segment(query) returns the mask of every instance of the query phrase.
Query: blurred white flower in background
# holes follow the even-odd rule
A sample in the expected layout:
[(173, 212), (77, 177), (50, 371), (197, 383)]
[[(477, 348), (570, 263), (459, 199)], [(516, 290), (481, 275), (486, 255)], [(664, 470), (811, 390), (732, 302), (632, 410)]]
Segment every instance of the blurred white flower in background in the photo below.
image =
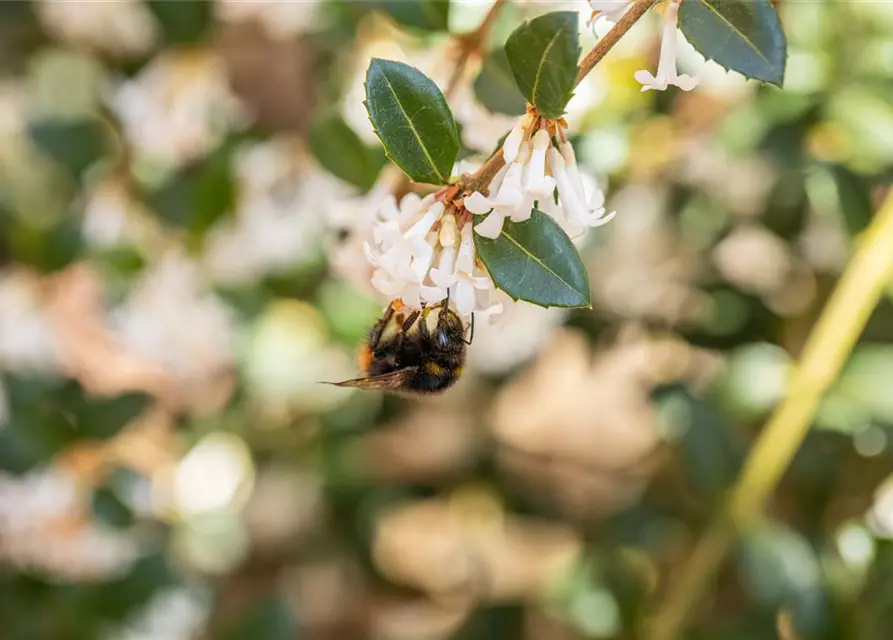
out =
[(553, 308), (547, 309), (521, 301), (507, 305), (507, 312), (495, 317), (493, 323), (476, 323), (474, 340), (468, 349), (468, 370), (491, 374), (506, 373), (538, 352), (550, 337), (565, 320), (569, 312), (565, 309)]
[(223, 62), (217, 55), (208, 50), (169, 50), (155, 57), (149, 65), (134, 78), (122, 81), (110, 97), (110, 106), (120, 120), (126, 136), (136, 153), (138, 159), (168, 167), (176, 167), (202, 156), (216, 147), (227, 134), (245, 124), (248, 118), (243, 106), (231, 90)]
[(235, 170), (238, 199), (233, 219), (224, 221), (210, 230), (206, 238), (203, 262), (213, 278), (227, 283), (248, 283), (274, 272), (307, 262), (321, 255), (321, 241), (326, 228), (325, 203), (334, 201), (347, 190), (329, 174), (316, 168), (296, 141), (286, 138), (278, 138), (241, 149), (236, 155)]
[(132, 351), (148, 360), (162, 365), (182, 382), (198, 382), (230, 367), (234, 359), (235, 335), (234, 313), (218, 297), (207, 291), (200, 278), (198, 265), (178, 252), (168, 252), (146, 269), (124, 302), (110, 312), (110, 321), (114, 332)]
[(287, 1), (279, 0), (217, 0), (215, 6), (217, 16), (221, 21), (232, 22), (255, 21), (260, 24), (271, 38), (278, 40), (288, 39), (319, 24), (320, 2), (316, 0)]
[(246, 384), (257, 404), (257, 411), (264, 416), (282, 418), (291, 415), (324, 411), (343, 403), (354, 391), (320, 383), (348, 379), (356, 372), (353, 359), (344, 349), (332, 343), (324, 318), (314, 306), (302, 301), (282, 299), (272, 302), (249, 330), (241, 347), (240, 361)]
[(42, 308), (42, 283), (39, 275), (24, 269), (0, 271), (0, 370), (5, 369), (23, 371), (55, 371), (59, 364), (59, 353), (56, 338)]
[(784, 240), (764, 227), (753, 225), (742, 225), (737, 227), (713, 249), (713, 260), (719, 271), (725, 279), (747, 291), (766, 294), (777, 290), (788, 280), (793, 266), (793, 260), (788, 247)]
[(375, 268), (368, 260), (364, 251), (364, 245), (373, 243), (373, 229), (375, 225), (375, 216), (371, 213), (381, 209), (389, 200), (401, 174), (396, 168), (386, 167), (381, 173), (377, 182), (366, 194), (350, 196), (336, 200), (327, 208), (329, 225), (337, 237), (331, 238), (327, 252), (330, 266), (336, 274), (362, 292), (377, 295), (376, 291), (371, 282), (371, 278)]
[(69, 579), (80, 580), (95, 580), (113, 578), (128, 569), (137, 558), (138, 550), (135, 540), (127, 534), (98, 524), (90, 519), (89, 487), (81, 487), (77, 476), (56, 468), (35, 469), (19, 478), (0, 472), (0, 557), (15, 565), (50, 572)]
[(38, 15), (43, 25), (50, 33), (69, 44), (84, 46), (116, 55), (133, 56), (147, 53), (155, 42), (157, 31), (155, 20), (145, 3), (139, 0), (107, 0), (103, 1), (79, 0), (39, 0), (36, 5)]
[(609, 513), (624, 507), (636, 500), (645, 487), (654, 467), (654, 455), (661, 441), (650, 396), (654, 371), (660, 361), (657, 342), (635, 341), (598, 354), (594, 360), (592, 352), (583, 335), (567, 330), (555, 336), (525, 375), (508, 383), (497, 396), (490, 420), (492, 431), (501, 448), (500, 460), (506, 470), (522, 482), (534, 485), (575, 509)]
[(193, 640), (203, 631), (211, 608), (210, 598), (203, 592), (185, 587), (169, 587), (156, 593), (136, 612), (129, 617), (121, 629), (112, 632), (107, 636), (111, 640)]
[(521, 601), (539, 596), (543, 589), (577, 561), (582, 542), (572, 529), (561, 524), (508, 515), (484, 492), (460, 488), (448, 499), (431, 499), (393, 507), (377, 518), (372, 552), (375, 565), (389, 580), (423, 590), (434, 599), (455, 598), (454, 602), (462, 602), (466, 598), (486, 602)]
[(141, 228), (151, 223), (151, 214), (129, 191), (127, 187), (121, 180), (108, 179), (97, 183), (87, 192), (83, 215), (82, 232), (86, 241), (96, 247), (106, 248), (115, 247), (128, 242), (138, 242)]
[(679, 0), (671, 0), (666, 7), (663, 20), (659, 61), (656, 75), (646, 70), (637, 71), (635, 75), (636, 80), (642, 84), (642, 91), (653, 90), (665, 90), (669, 85), (674, 85), (685, 91), (691, 91), (699, 84), (699, 78), (684, 74), (678, 74), (677, 67), (677, 58), (678, 40), (680, 36), (677, 32)]
[(614, 201), (616, 207), (629, 213), (617, 218), (609, 228), (611, 232), (599, 237), (605, 240), (598, 250), (584, 257), (589, 272), (600, 276), (591, 280), (594, 303), (626, 318), (654, 318), (676, 323), (696, 322), (704, 317), (708, 300), (693, 283), (701, 269), (701, 260), (695, 248), (690, 246), (676, 233), (665, 212), (665, 195), (644, 186), (632, 185), (618, 193)]
[(874, 502), (867, 515), (867, 521), (875, 535), (882, 538), (889, 539), (893, 539), (893, 475), (878, 487), (875, 494)]

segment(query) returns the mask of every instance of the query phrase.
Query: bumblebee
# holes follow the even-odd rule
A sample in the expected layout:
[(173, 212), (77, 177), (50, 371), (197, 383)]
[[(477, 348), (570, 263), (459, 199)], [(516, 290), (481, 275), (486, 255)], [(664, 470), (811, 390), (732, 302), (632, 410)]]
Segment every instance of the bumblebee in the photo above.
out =
[(339, 386), (378, 390), (402, 396), (432, 395), (442, 393), (452, 386), (461, 375), (466, 355), (466, 347), (473, 338), (473, 315), (471, 325), (471, 339), (465, 340), (466, 329), (460, 317), (449, 308), (449, 297), (436, 305), (407, 313), (400, 300), (391, 302), (382, 317), (371, 329), (367, 343), (361, 348), (360, 365), (368, 376), (331, 384)]

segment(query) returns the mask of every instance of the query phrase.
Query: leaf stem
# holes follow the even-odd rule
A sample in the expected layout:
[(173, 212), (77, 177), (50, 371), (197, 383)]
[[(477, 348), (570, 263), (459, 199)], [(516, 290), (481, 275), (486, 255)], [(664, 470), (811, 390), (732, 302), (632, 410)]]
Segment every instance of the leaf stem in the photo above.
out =
[(680, 636), (691, 613), (710, 584), (739, 532), (747, 529), (760, 517), (765, 502), (778, 483), (808, 433), (814, 414), (823, 395), (835, 381), (893, 274), (893, 192), (891, 190), (870, 226), (865, 232), (813, 330), (807, 340), (799, 366), (792, 375), (787, 395), (771, 416), (756, 442), (722, 513), (702, 537), (652, 619), (647, 637), (651, 640), (672, 640)]
[(631, 6), (614, 26), (596, 45), (584, 58), (579, 65), (579, 71), (575, 82), (575, 86), (579, 84), (605, 55), (612, 49), (626, 32), (655, 4), (658, 0), (634, 0)]

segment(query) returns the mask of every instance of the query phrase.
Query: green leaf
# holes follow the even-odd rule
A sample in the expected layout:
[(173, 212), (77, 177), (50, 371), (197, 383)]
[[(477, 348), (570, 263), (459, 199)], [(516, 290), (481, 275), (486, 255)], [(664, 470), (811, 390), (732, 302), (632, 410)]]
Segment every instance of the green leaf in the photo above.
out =
[(526, 100), (521, 94), (513, 76), (504, 48), (496, 48), (485, 58), (480, 72), (474, 83), (475, 94), (479, 102), (491, 112), (513, 115), (524, 115), (526, 107)]
[(573, 93), (574, 82), (578, 71), (577, 62), (580, 53), (577, 12), (554, 12), (543, 15), (523, 24), (510, 35), (504, 46), (510, 68), (518, 87), (529, 103), (533, 104), (541, 115), (553, 119), (561, 117)]
[(321, 165), (337, 177), (366, 191), (374, 184), (380, 170), (385, 163), (385, 157), (379, 148), (368, 148), (338, 114), (332, 113), (317, 120), (312, 124), (309, 134), (309, 143), (311, 150)]
[(134, 516), (130, 509), (124, 504), (111, 488), (104, 486), (96, 489), (92, 497), (91, 511), (93, 516), (100, 522), (115, 528), (126, 528), (132, 526), (134, 522)]
[(474, 234), (477, 254), (485, 265), (497, 287), (516, 300), (520, 299), (544, 307), (582, 308), (591, 306), (589, 281), (586, 270), (575, 247), (561, 228), (547, 215), (534, 209), (529, 220), (519, 223), (506, 220), (501, 235), (494, 240)]
[(458, 132), (449, 106), (437, 86), (419, 70), (403, 63), (376, 58), (372, 60), (366, 76), (366, 107), (372, 123), (388, 157), (414, 181), (435, 184), (447, 184), (459, 149)]
[(234, 142), (227, 142), (206, 158), (176, 174), (168, 181), (155, 190), (148, 194), (148, 204), (158, 216), (173, 226), (186, 228), (193, 240), (200, 242), (206, 232), (220, 219), (234, 210), (236, 202), (237, 192), (233, 174), (231, 158), (236, 146)]
[[(75, 403), (75, 419), (79, 436), (96, 439), (106, 439), (112, 437), (144, 411), (151, 399), (147, 394), (132, 392), (111, 398), (96, 399), (80, 395)], [(83, 393), (78, 385), (77, 390), (79, 394)]]
[(382, 7), (395, 21), (404, 26), (411, 27), (426, 31), (444, 31), (448, 29), (450, 4), (448, 0), (384, 0)]
[(683, 472), (690, 486), (707, 505), (715, 506), (723, 500), (728, 488), (737, 476), (743, 460), (744, 448), (737, 438), (731, 423), (709, 403), (692, 395), (682, 384), (672, 384), (655, 390), (652, 395), (658, 408), (659, 423), (664, 439), (677, 442)]
[(0, 468), (15, 473), (23, 473), (52, 457), (75, 441), (83, 439), (104, 439), (114, 436), (146, 407), (150, 399), (145, 394), (133, 393), (102, 399), (89, 397), (77, 381), (6, 375), (3, 379), (9, 405), (9, 423), (0, 430)]
[(55, 161), (65, 167), (75, 179), (79, 179), (82, 173), (95, 162), (102, 157), (105, 151), (105, 139), (101, 124), (93, 120), (72, 121), (52, 120), (44, 120), (29, 124), (29, 132), (34, 143)]
[(214, 5), (208, 0), (149, 0), (147, 4), (161, 27), (166, 44), (184, 44), (193, 43), (200, 40), (204, 35), (212, 21)]
[(787, 54), (786, 40), (778, 15), (769, 0), (685, 0), (679, 8), (679, 26), (686, 38), (701, 54), (728, 69), (736, 71), (748, 77), (781, 86), (783, 81)]

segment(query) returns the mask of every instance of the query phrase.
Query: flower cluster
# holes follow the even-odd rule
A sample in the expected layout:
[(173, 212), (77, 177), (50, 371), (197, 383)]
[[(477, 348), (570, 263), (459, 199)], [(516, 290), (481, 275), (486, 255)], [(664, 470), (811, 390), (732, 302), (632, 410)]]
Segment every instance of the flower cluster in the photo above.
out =
[[(519, 223), (530, 218), (533, 207), (551, 216), (572, 238), (581, 236), (586, 228), (600, 226), (610, 221), (614, 213), (605, 214), (604, 193), (597, 187), (587, 196), (572, 146), (565, 138), (560, 124), (548, 122), (529, 113), (514, 127), (505, 140), (502, 150), (506, 165), (495, 175), (488, 188), (489, 196), (477, 191), (464, 200), (465, 207), (470, 213), (487, 216), (475, 226), (476, 233), (489, 238), (498, 237), (507, 218)], [(549, 132), (550, 128), (555, 130), (561, 140), (556, 144)]]
[(398, 204), (391, 196), (378, 211), (372, 231), (372, 243), (364, 242), (364, 251), (369, 262), (375, 267), (371, 280), (376, 290), (392, 299), (401, 298), (406, 307), (415, 308), (442, 301), (449, 296), (460, 316), (469, 316), (472, 312), (487, 315), (502, 311), (492, 280), (476, 259), (471, 226), (462, 211), (452, 204), (448, 205), (435, 194), (422, 198), (414, 194), (406, 194)]

